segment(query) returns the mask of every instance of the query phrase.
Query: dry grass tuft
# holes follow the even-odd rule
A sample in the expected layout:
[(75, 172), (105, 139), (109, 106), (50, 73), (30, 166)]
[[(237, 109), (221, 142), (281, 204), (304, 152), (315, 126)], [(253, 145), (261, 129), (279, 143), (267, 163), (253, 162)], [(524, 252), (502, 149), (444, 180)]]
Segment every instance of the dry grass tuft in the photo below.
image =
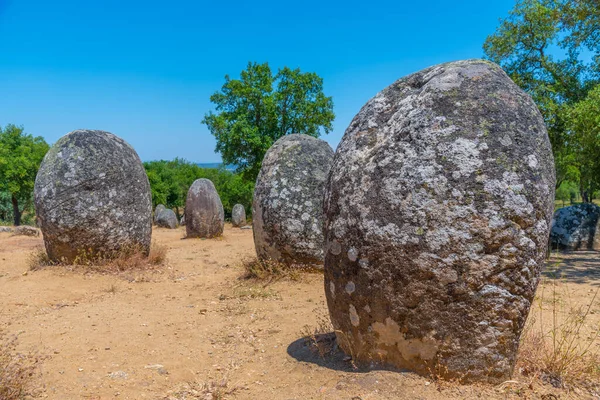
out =
[(35, 353), (29, 353), (23, 354), (16, 351), (18, 339), (16, 335), (10, 337), (0, 332), (0, 399), (5, 400), (16, 400), (26, 398), (26, 396), (35, 396), (35, 392), (39, 387), (34, 383), (38, 379), (40, 374), (39, 367), (44, 358)]
[(182, 385), (182, 387), (163, 398), (163, 400), (224, 400), (233, 395), (242, 388), (239, 386), (231, 386), (226, 378), (224, 378), (219, 381), (201, 382), (189, 382)]
[(305, 325), (299, 333), (304, 340), (305, 345), (312, 351), (318, 354), (323, 359), (337, 351), (338, 347), (335, 331), (328, 314), (324, 314), (320, 309), (316, 309), (314, 313), (317, 313), (317, 322), (315, 326)]
[[(522, 336), (517, 366), (517, 370), (525, 376), (537, 378), (555, 387), (564, 389), (577, 388), (600, 390), (600, 373), (600, 326), (592, 326), (589, 318), (593, 308), (597, 301), (600, 288), (596, 290), (587, 306), (572, 306), (572, 302), (563, 299), (569, 295), (567, 291), (562, 289), (555, 278), (550, 281), (542, 283), (536, 299), (537, 312), (531, 314), (526, 327)], [(552, 316), (548, 322), (544, 318), (544, 304)]]
[(284, 279), (285, 280), (297, 281), (301, 279), (301, 274), (313, 272), (323, 273), (313, 266), (298, 264), (291, 264), (291, 265), (272, 260), (261, 260), (255, 257), (242, 261), (242, 265), (244, 272), (240, 279), (248, 280), (265, 281), (268, 283)]
[(75, 259), (72, 263), (62, 262), (56, 262), (50, 259), (43, 248), (38, 249), (30, 255), (29, 264), (30, 270), (35, 271), (45, 267), (58, 265), (65, 266), (72, 266), (85, 267), (90, 270), (106, 273), (117, 273), (135, 270), (151, 270), (165, 263), (167, 250), (165, 246), (152, 242), (148, 257), (139, 246), (125, 247), (117, 252), (110, 254), (98, 255), (91, 252), (82, 251)]

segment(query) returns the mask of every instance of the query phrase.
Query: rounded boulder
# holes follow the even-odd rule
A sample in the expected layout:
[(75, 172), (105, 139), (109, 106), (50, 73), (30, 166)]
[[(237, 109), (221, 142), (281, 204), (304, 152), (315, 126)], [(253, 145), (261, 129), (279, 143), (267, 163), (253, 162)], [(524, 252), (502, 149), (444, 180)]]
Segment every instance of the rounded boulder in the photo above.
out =
[(327, 142), (304, 134), (291, 134), (279, 138), (266, 153), (256, 183), (253, 199), (253, 229), (256, 252), (260, 259), (277, 261), (290, 265), (310, 265), (323, 268), (323, 194), (325, 185), (333, 159), (333, 151)]
[(210, 238), (222, 235), (224, 227), (224, 212), (222, 203), (214, 185), (210, 180), (202, 178), (194, 181), (189, 190), (187, 195), (184, 215), (185, 219), (186, 233), (188, 238)]
[(37, 215), (48, 255), (52, 260), (72, 262), (82, 252), (89, 256), (97, 255), (108, 256), (127, 246), (138, 247), (147, 254), (150, 248), (152, 226), (152, 211), (150, 185), (142, 163), (134, 149), (122, 139), (110, 133), (96, 130), (76, 130), (60, 138), (47, 153), (40, 167), (35, 181), (34, 196)]
[(177, 217), (175, 213), (172, 209), (166, 209), (166, 208), (161, 211), (155, 217), (155, 222), (157, 226), (170, 229), (176, 229), (178, 225), (177, 222)]
[(400, 79), (368, 101), (352, 121), (338, 146), (324, 198), (326, 254), (325, 261), (325, 289), (330, 314), (341, 348), (360, 362), (375, 361), (425, 374), (437, 371), (443, 376), (468, 381), (503, 382), (511, 377), (521, 334), (544, 264), (553, 209), (555, 180), (554, 161), (544, 122), (534, 102), (495, 64), (479, 59), (437, 65)]
[(166, 209), (166, 207), (162, 204), (158, 204), (155, 209), (154, 214), (154, 221), (156, 224), (156, 221), (160, 213)]
[(558, 209), (555, 213), (552, 223), (550, 238), (550, 244), (553, 249), (557, 249), (570, 251), (583, 250), (600, 250), (600, 207), (594, 204), (588, 203), (584, 203)]
[(232, 209), (232, 225), (235, 227), (241, 227), (246, 225), (246, 215), (245, 208), (244, 206), (240, 204), (236, 204)]

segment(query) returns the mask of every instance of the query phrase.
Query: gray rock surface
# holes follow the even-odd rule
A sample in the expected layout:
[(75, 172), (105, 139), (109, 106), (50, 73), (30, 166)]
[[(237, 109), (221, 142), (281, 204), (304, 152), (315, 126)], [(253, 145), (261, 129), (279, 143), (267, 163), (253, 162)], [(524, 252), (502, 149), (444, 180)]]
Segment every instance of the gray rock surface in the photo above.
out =
[(253, 229), (255, 246), (258, 257), (265, 260), (270, 259), (291, 265), (296, 264), (323, 267), (323, 209), (322, 203), (324, 188), (333, 159), (333, 150), (325, 141), (303, 134), (293, 134), (280, 137), (266, 153), (256, 183), (253, 200)]
[(158, 217), (159, 214), (167, 208), (162, 204), (158, 204), (155, 209), (154, 212), (154, 222), (155, 224)]
[(245, 208), (244, 206), (240, 204), (236, 204), (232, 209), (232, 226), (235, 227), (241, 227), (246, 225), (246, 215)]
[(4, 233), (11, 232), (14, 230), (10, 227), (6, 226), (0, 226), (0, 233)]
[(511, 377), (520, 337), (544, 263), (553, 208), (555, 179), (553, 155), (542, 116), (529, 96), (516, 86), (497, 65), (477, 59), (437, 65), (400, 79), (371, 99), (352, 120), (337, 150), (324, 199), (326, 249), (325, 284), (327, 301), (340, 346), (360, 363), (376, 361), (424, 374), (437, 370), (443, 376), (469, 381), (503, 382)]
[(177, 217), (175, 213), (172, 209), (167, 209), (165, 208), (158, 213), (155, 217), (155, 222), (157, 226), (170, 229), (176, 229), (178, 225), (177, 221)]
[(13, 230), (13, 236), (20, 236), (18, 235), (36, 237), (40, 235), (40, 231), (34, 227), (30, 226), (22, 225), (20, 226), (16, 226)]
[(210, 180), (202, 178), (193, 182), (187, 194), (185, 210), (186, 234), (188, 238), (210, 238), (222, 235), (224, 227), (224, 212), (222, 203), (214, 185)]
[(145, 253), (149, 252), (152, 227), (150, 186), (143, 166), (135, 150), (122, 139), (108, 132), (93, 130), (76, 130), (60, 138), (47, 153), (37, 174), (34, 192), (36, 211), (42, 231), (47, 252), (51, 259), (72, 262), (77, 255), (83, 252), (109, 256), (125, 246), (139, 246)]
[(600, 207), (594, 204), (584, 203), (558, 209), (555, 213), (551, 225), (550, 244), (552, 249), (569, 250), (600, 250)]
[(180, 220), (180, 224), (181, 226), (185, 226), (185, 215), (183, 215)]

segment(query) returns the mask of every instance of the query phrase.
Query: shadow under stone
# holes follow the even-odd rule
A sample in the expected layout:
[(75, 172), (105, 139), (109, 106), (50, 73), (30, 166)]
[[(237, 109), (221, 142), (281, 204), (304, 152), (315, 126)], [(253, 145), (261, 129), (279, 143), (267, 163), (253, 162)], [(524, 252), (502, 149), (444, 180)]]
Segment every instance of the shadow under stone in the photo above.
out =
[(546, 266), (542, 272), (542, 277), (553, 279), (561, 279), (567, 282), (582, 284), (586, 283), (596, 286), (600, 286), (600, 252), (596, 251), (575, 251), (571, 252), (567, 252), (553, 253), (547, 262)]
[(336, 337), (334, 332), (317, 335), (313, 337), (303, 337), (296, 340), (289, 345), (286, 353), (298, 361), (309, 363), (333, 370), (346, 372), (365, 373), (373, 371), (381, 371), (410, 372), (410, 371), (382, 365), (377, 363), (373, 363), (366, 365), (361, 364), (355, 365), (350, 358), (341, 350), (337, 344)]

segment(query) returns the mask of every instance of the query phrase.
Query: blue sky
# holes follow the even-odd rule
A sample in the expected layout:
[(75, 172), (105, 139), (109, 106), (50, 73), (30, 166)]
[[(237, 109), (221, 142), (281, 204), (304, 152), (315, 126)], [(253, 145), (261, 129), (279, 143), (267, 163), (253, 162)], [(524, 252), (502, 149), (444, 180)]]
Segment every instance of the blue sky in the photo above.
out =
[(83, 128), (107, 130), (120, 136), (133, 145), (143, 160), (182, 158), (197, 162), (218, 162), (221, 157), (214, 152), (215, 141), (201, 121), (205, 113), (212, 108), (208, 97), (222, 86), (225, 73), (235, 78), (249, 61), (268, 62), (273, 70), (283, 66), (315, 72), (323, 78), (325, 95), (333, 96), (336, 118), (333, 132), (323, 138), (335, 149), (350, 121), (364, 103), (387, 85), (407, 74), (437, 63), (482, 56), (482, 43), (514, 5), (514, 0), (474, 1), (347, 1), (166, 1), (0, 0), (0, 126), (12, 123), (23, 125), (28, 133), (43, 136), (50, 144), (73, 129)]

